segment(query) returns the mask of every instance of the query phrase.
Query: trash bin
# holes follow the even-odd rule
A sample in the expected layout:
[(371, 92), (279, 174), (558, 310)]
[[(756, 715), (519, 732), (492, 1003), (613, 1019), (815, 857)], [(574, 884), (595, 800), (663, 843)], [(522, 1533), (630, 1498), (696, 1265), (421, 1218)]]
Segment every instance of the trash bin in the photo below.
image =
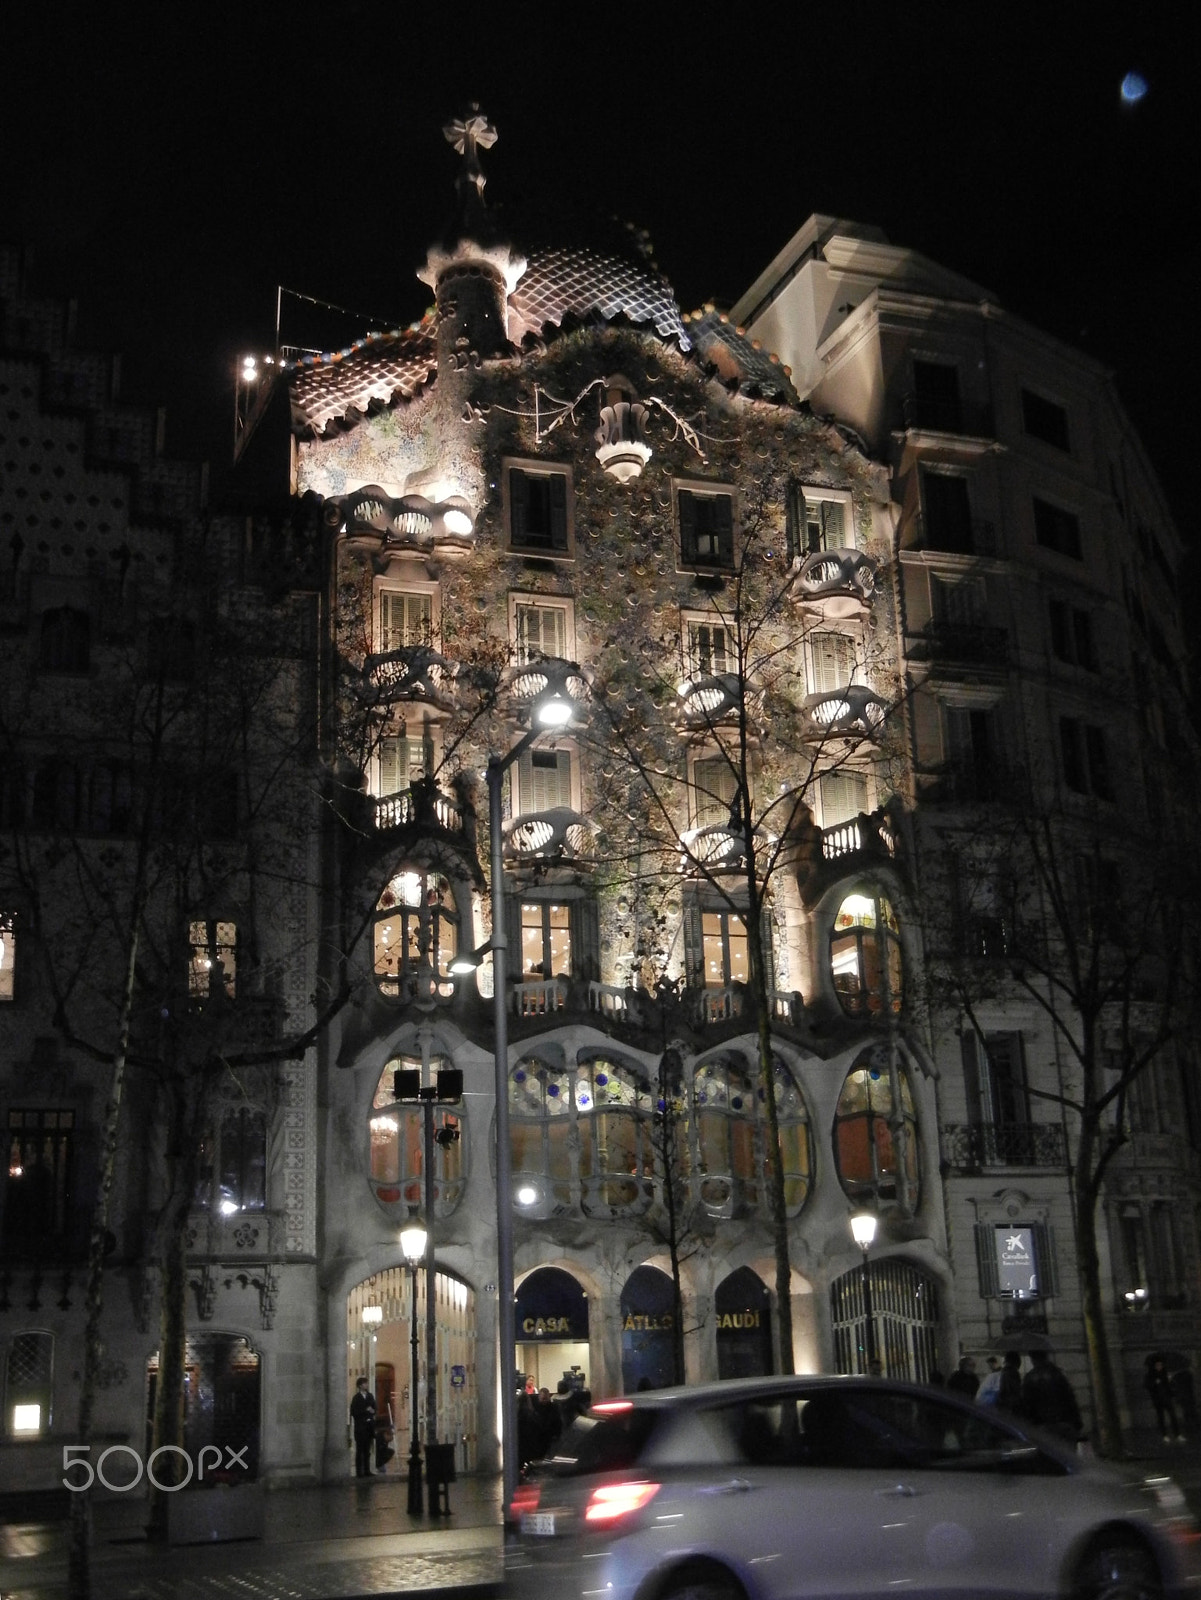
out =
[(449, 1484), (456, 1481), (453, 1443), (427, 1444), (425, 1448), (429, 1511), (431, 1515), (450, 1514), (449, 1497)]

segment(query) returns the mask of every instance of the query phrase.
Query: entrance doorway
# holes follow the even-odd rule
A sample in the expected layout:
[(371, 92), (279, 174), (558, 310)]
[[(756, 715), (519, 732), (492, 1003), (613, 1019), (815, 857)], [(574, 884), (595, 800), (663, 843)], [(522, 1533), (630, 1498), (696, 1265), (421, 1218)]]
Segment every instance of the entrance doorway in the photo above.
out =
[(717, 1360), (719, 1379), (770, 1375), (772, 1369), (771, 1301), (767, 1288), (752, 1269), (744, 1266), (731, 1273), (717, 1286), (715, 1297)]
[[(870, 1264), (870, 1293), (875, 1333), (874, 1344), (886, 1376), (925, 1383), (937, 1365), (938, 1298), (936, 1281), (912, 1263), (895, 1258)], [(867, 1367), (862, 1268), (857, 1267), (835, 1280), (830, 1289), (836, 1368), (839, 1373), (866, 1372)]]
[(536, 1270), (520, 1283), (516, 1296), (517, 1366), (524, 1387), (547, 1388), (553, 1396), (562, 1381), (579, 1390), (589, 1388), (589, 1320), (587, 1295), (577, 1280), (563, 1269), (547, 1267)]
[[(367, 1376), (375, 1395), (377, 1426), (394, 1455), (376, 1470), (405, 1474), (411, 1441), (413, 1403), (410, 1370), (411, 1344), (412, 1274), (399, 1264), (353, 1286), (347, 1300), (346, 1414), (359, 1376)], [(438, 1439), (455, 1444), (455, 1465), (461, 1472), (475, 1469), (477, 1445), (477, 1407), (474, 1291), (455, 1275), (438, 1268), (435, 1279), (437, 1369), (434, 1396)], [(424, 1446), (429, 1392), (426, 1362), (426, 1272), (417, 1273), (418, 1399), (419, 1442)], [(353, 1455), (347, 1450), (347, 1472), (353, 1472)]]
[(622, 1375), (624, 1392), (631, 1393), (639, 1389), (667, 1387), (677, 1382), (674, 1347), (674, 1299), (672, 1279), (657, 1268), (643, 1266), (635, 1269), (627, 1280), (620, 1298), (622, 1325)]

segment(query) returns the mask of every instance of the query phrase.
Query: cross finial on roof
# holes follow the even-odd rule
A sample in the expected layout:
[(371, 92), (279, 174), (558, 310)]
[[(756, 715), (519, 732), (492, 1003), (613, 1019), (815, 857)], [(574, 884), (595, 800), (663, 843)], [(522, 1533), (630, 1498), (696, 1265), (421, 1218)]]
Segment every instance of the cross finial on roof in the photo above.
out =
[[(462, 200), (469, 204), (473, 198), (481, 203), (486, 180), (479, 163), (478, 150), (490, 148), (497, 140), (497, 131), (480, 109), (478, 103), (472, 102), (466, 117), (449, 122), (443, 129), (444, 137), (464, 159), (463, 168), (456, 182)], [(468, 185), (475, 190), (474, 198), (466, 192)]]

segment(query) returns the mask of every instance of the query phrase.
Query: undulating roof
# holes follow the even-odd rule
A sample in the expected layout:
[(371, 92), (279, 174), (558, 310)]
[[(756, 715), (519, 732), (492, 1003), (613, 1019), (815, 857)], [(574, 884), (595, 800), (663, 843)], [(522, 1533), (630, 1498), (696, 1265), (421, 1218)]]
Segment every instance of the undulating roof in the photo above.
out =
[(369, 412), (415, 396), (433, 377), (436, 367), (436, 324), (432, 315), (411, 328), (364, 338), (345, 350), (304, 357), (286, 369), (294, 430), (301, 436), (323, 434), (333, 424), (348, 425)]
[(527, 267), (510, 297), (510, 336), (517, 344), (529, 333), (540, 334), (546, 327), (560, 327), (569, 320), (624, 318), (637, 325), (651, 325), (662, 339), (675, 339), (683, 350), (691, 348), (671, 287), (652, 266), (582, 248), (542, 249), (531, 254)]

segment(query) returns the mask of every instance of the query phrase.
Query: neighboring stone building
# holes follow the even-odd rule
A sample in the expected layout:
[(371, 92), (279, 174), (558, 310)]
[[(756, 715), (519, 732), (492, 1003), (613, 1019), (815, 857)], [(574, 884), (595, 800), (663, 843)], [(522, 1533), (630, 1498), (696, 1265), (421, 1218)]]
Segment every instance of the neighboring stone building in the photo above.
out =
[[(973, 879), (977, 802), (1007, 759), (1072, 786), (1127, 783), (1119, 748), (1163, 763), (1181, 713), (1179, 623), (1154, 560), (1080, 564), (1073, 538), (1130, 550), (1122, 515), (1154, 527), (1163, 564), (1179, 557), (1152, 480), (1104, 377), (937, 268), (816, 218), (732, 316), (682, 314), (638, 236), (502, 236), (485, 205), (477, 154), (495, 135), (476, 117), (459, 126), (459, 221), (422, 267), (436, 304), (419, 325), (266, 368), (239, 437), (277, 471), (282, 510), (239, 521), (205, 518), (201, 495), (155, 454), (142, 415), (117, 406), (50, 308), (31, 304), (4, 257), (3, 468), (5, 662), (0, 1093), (10, 1132), (0, 1336), (4, 1413), (0, 1474), (53, 1483), (72, 1432), (80, 1354), (80, 1232), (94, 1191), (105, 1076), (89, 1049), (119, 1015), (121, 940), (66, 965), (46, 939), (45, 906), (80, 931), (63, 874), (103, 859), (116, 915), (135, 873), (145, 770), (235, 779), (215, 830), (162, 828), (139, 978), (138, 1059), (112, 1216), (102, 1433), (140, 1440), (157, 1343), (154, 1252), (174, 1173), (196, 1178), (184, 1221), (195, 1443), (220, 1413), (271, 1480), (348, 1473), (347, 1401), (363, 1371), (395, 1425), (398, 1467), (408, 1450), (410, 1314), (428, 1311), (399, 1246), (403, 1223), (430, 1214), (436, 1264), (437, 1428), (465, 1469), (497, 1465), (497, 1220), (486, 763), (509, 756), (502, 837), (519, 1369), (550, 1389), (566, 1374), (599, 1397), (682, 1373), (689, 1381), (776, 1368), (773, 1241), (763, 1160), (768, 1115), (778, 1116), (798, 1370), (860, 1370), (874, 1347), (888, 1372), (920, 1379), (1002, 1336), (995, 1225), (1029, 1228), (1042, 1294), (1022, 1303), (1073, 1360), (1082, 1338), (1067, 1248), (1064, 1119), (1037, 1091), (1058, 1081), (1046, 1024), (990, 982), (976, 1008), (987, 1050), (945, 999), (959, 949), (993, 955), (1005, 921)], [(1164, 1075), (1136, 1115), (1159, 1118), (1114, 1180), (1114, 1238), (1176, 1228), (1179, 1293), (1195, 1298), (1194, 1158)], [(172, 1061), (216, 1069), (190, 1104), (200, 1172), (161, 1151)], [(877, 1212), (870, 1344), (850, 1213)], [(773, 1087), (759, 1074), (752, 953), (764, 950)], [(1159, 744), (1117, 690), (1151, 677), (1167, 726)], [(166, 682), (180, 725), (151, 743), (122, 707), (160, 704)], [(1142, 1327), (1191, 1349), (1135, 1266)], [(964, 425), (993, 378), (997, 423)], [(145, 443), (115, 463), (100, 424)], [(548, 695), (570, 719), (529, 738)], [(398, 1071), (444, 1097), (427, 1115)], [(62, 972), (82, 977), (55, 1013)], [(765, 913), (748, 923), (753, 872)]]
[[(1103, 1043), (1116, 1061), (1180, 1016), (1181, 1024), (1110, 1115), (1125, 1119), (1130, 1138), (1113, 1163), (1099, 1215), (1105, 1311), (1129, 1410), (1141, 1409), (1144, 1356), (1159, 1348), (1197, 1361), (1201, 1092), (1194, 1036), (1196, 956), (1192, 848), (1198, 761), (1182, 600), (1184, 551), (1152, 469), (1104, 368), (1004, 310), (989, 292), (856, 223), (812, 216), (730, 313), (792, 366), (798, 390), (815, 410), (855, 427), (875, 458), (888, 462), (898, 515), (895, 550), (900, 639), (909, 684), (916, 869), (931, 968), (956, 968), (958, 984), (933, 985), (930, 1030), (940, 1083), (940, 1136), (960, 1342), (980, 1352), (1034, 1318), (1082, 1386), (1086, 1383), (1067, 1165), (1077, 1155), (1080, 1064), (1070, 1046), (1080, 1029), (1063, 989), (1009, 982), (1005, 969), (1023, 937), (993, 840), (1043, 830), (1043, 906), (1031, 915), (1058, 950), (1059, 969), (1092, 956), (1125, 961), (1132, 1024), (1115, 1001), (1101, 1017)], [(1018, 1227), (1031, 1229), (1041, 1294), (1027, 1305), (1001, 1297), (994, 1240)], [(1093, 938), (1089, 918), (1128, 925)]]

